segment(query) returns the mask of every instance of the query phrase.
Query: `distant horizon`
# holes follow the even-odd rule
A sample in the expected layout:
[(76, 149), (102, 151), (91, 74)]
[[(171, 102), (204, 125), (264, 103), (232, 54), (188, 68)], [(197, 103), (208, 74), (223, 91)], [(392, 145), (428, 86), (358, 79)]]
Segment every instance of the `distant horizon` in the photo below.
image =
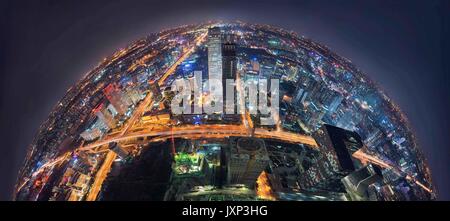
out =
[[(449, 119), (445, 112), (450, 104), (444, 101), (449, 99), (448, 86), (450, 80), (446, 71), (450, 68), (445, 61), (448, 56), (445, 52), (450, 45), (444, 35), (449, 33), (448, 16), (442, 8), (449, 5), (446, 1), (416, 2), (323, 2), (283, 2), (278, 6), (271, 5), (270, 1), (253, 2), (247, 1), (240, 3), (221, 1), (215, 5), (211, 3), (189, 4), (183, 9), (188, 12), (184, 20), (180, 10), (169, 10), (166, 16), (161, 8), (170, 8), (182, 3), (175, 1), (160, 2), (157, 6), (149, 2), (139, 1), (135, 4), (118, 1), (103, 3), (91, 3), (99, 9), (90, 6), (68, 1), (63, 3), (26, 3), (12, 2), (5, 7), (10, 11), (3, 13), (2, 29), (8, 34), (0, 37), (2, 49), (0, 63), (3, 93), (1, 100), (2, 139), (6, 142), (2, 150), (6, 153), (0, 162), (1, 174), (6, 178), (0, 184), (0, 200), (9, 200), (20, 167), (26, 151), (36, 134), (38, 128), (67, 90), (89, 73), (102, 62), (98, 57), (106, 54), (110, 57), (115, 46), (127, 44), (144, 39), (146, 35), (141, 35), (150, 29), (156, 30), (148, 34), (158, 33), (174, 23), (198, 24), (201, 16), (206, 21), (215, 16), (214, 20), (229, 23), (244, 21), (253, 25), (256, 19), (258, 25), (269, 24), (274, 27), (283, 29), (329, 48), (331, 52), (347, 60), (366, 76), (368, 80), (404, 113), (400, 113), (406, 124), (414, 132), (413, 136), (429, 165), (439, 200), (450, 200), (450, 178), (446, 169), (450, 163), (445, 135), (449, 130)], [(156, 12), (152, 16), (143, 13), (151, 8)], [(415, 17), (417, 11), (422, 12), (422, 20)], [(266, 10), (267, 6), (273, 9), (269, 14)], [(244, 9), (252, 6), (253, 12)], [(116, 18), (111, 15), (123, 13)], [(225, 20), (216, 18), (230, 16)]]

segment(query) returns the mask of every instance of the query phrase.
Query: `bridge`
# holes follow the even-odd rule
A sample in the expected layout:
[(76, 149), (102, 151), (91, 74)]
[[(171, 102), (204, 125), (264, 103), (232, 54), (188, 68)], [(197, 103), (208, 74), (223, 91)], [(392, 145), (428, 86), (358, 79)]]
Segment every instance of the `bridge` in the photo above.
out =
[[(176, 127), (163, 127), (161, 126), (151, 127), (134, 133), (132, 129), (129, 133), (112, 137), (78, 148), (79, 151), (88, 151), (101, 146), (104, 146), (110, 143), (117, 142), (146, 137), (167, 137), (192, 139), (209, 138), (221, 138), (235, 136), (251, 136), (248, 130), (242, 125), (213, 124), (215, 125), (187, 125)], [(272, 131), (260, 128), (255, 128), (253, 135), (253, 137), (278, 140), (290, 143), (304, 144), (313, 148), (317, 148), (318, 146), (315, 140), (310, 136), (289, 132), (276, 130)]]

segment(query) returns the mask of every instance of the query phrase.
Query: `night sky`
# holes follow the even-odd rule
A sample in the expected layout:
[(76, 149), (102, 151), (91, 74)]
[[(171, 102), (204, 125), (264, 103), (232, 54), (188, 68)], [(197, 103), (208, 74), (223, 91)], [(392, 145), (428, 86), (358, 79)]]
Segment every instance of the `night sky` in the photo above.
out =
[(450, 63), (450, 33), (450, 1), (425, 0), (417, 2), (411, 0), (405, 1), (268, 1), (173, 1), (169, 0), (155, 1), (63, 1), (57, 0), (25, 1), (15, 0), (0, 2), (0, 200), (10, 200), (17, 172), (25, 157), (26, 150), (41, 123), (45, 120), (54, 104), (63, 97), (65, 91), (101, 60), (132, 41), (165, 28), (212, 19), (234, 20), (238, 19), (249, 22), (271, 24), (291, 30), (326, 45), (338, 54), (349, 59), (359, 68), (382, 87), (407, 115), (416, 133), (418, 140), (431, 168), (434, 182), (438, 190), (438, 199), (450, 201)]

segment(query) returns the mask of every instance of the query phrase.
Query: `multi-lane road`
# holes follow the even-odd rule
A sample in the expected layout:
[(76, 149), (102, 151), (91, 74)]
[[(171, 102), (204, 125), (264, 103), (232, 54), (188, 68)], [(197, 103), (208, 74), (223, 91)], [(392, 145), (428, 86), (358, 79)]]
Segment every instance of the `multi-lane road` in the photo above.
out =
[[(371, 163), (379, 166), (386, 169), (393, 169), (397, 171), (401, 174), (405, 174), (399, 167), (386, 162), (374, 156), (367, 154), (363, 152), (363, 149), (359, 149), (361, 150), (356, 151), (352, 156), (357, 159), (364, 163), (368, 163), (369, 162)], [(408, 174), (406, 174), (405, 177), (406, 179), (411, 181), (426, 191), (430, 193), (434, 192), (433, 191), (412, 176)]]
[(97, 199), (98, 194), (101, 190), (102, 185), (108, 174), (110, 170), (113, 163), (117, 156), (117, 154), (112, 151), (109, 151), (106, 155), (106, 156), (102, 165), (97, 172), (93, 183), (91, 186), (86, 198), (87, 201), (93, 201)]
[[(125, 141), (142, 137), (163, 137), (172, 136), (175, 138), (211, 138), (237, 136), (251, 136), (248, 129), (243, 125), (214, 124), (210, 125), (188, 125), (173, 127), (156, 126), (150, 127), (136, 131), (131, 130), (126, 134), (108, 138), (79, 148), (80, 151), (87, 151), (101, 146), (105, 146), (110, 143)], [(275, 130), (271, 131), (263, 128), (255, 128), (253, 135), (253, 137), (279, 140), (291, 143), (305, 144), (313, 148), (317, 147), (316, 141), (310, 136), (279, 130)]]

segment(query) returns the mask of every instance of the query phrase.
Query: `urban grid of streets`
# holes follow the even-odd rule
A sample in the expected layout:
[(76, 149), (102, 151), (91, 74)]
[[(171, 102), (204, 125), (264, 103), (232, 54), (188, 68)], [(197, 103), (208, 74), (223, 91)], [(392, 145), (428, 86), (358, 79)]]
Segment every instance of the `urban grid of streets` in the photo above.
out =
[[(179, 126), (151, 124), (149, 125), (143, 125), (139, 122), (145, 112), (152, 108), (155, 102), (152, 92), (148, 92), (144, 98), (137, 105), (132, 113), (124, 123), (119, 127), (115, 128), (95, 142), (85, 144), (84, 142), (76, 149), (63, 153), (44, 163), (32, 174), (31, 178), (24, 178), (21, 184), (17, 186), (16, 192), (20, 192), (23, 187), (27, 185), (29, 181), (44, 173), (51, 175), (54, 168), (69, 160), (75, 153), (84, 152), (91, 154), (103, 153), (105, 156), (100, 167), (95, 173), (94, 180), (87, 193), (86, 200), (96, 200), (98, 195), (102, 188), (102, 185), (107, 176), (118, 155), (109, 149), (110, 143), (118, 143), (132, 139), (144, 137), (153, 139), (147, 142), (177, 138), (191, 139), (210, 138), (220, 138), (232, 136), (238, 136), (242, 137), (249, 136), (278, 140), (289, 143), (293, 143), (304, 144), (309, 147), (316, 148), (318, 145), (312, 136), (286, 131), (282, 128), (280, 119), (276, 119), (276, 128), (273, 130), (262, 128), (255, 128), (251, 118), (247, 112), (241, 116), (242, 123), (238, 125), (221, 124), (183, 125)], [(160, 87), (166, 85), (166, 81), (170, 76), (174, 74), (178, 67), (195, 52), (200, 45), (204, 44), (207, 39), (208, 33), (208, 28), (202, 28), (188, 48), (184, 48), (182, 53), (175, 62), (168, 67), (156, 82)], [(402, 172), (402, 170), (397, 166), (366, 153), (359, 151), (352, 156), (364, 162), (369, 162), (377, 165), (383, 168), (390, 168)], [(106, 62), (106, 66), (118, 60), (124, 55), (128, 54), (127, 50), (122, 50), (110, 60)], [(428, 192), (433, 191), (407, 173), (406, 178), (413, 181), (419, 186)], [(158, 40), (162, 40), (166, 38), (170, 35), (170, 30), (168, 33), (159, 37)], [(155, 55), (150, 54), (148, 59)], [(132, 46), (129, 50), (135, 50)], [(40, 195), (36, 194), (36, 199)], [(136, 65), (130, 68), (136, 68)], [(46, 185), (41, 185), (42, 188)]]

